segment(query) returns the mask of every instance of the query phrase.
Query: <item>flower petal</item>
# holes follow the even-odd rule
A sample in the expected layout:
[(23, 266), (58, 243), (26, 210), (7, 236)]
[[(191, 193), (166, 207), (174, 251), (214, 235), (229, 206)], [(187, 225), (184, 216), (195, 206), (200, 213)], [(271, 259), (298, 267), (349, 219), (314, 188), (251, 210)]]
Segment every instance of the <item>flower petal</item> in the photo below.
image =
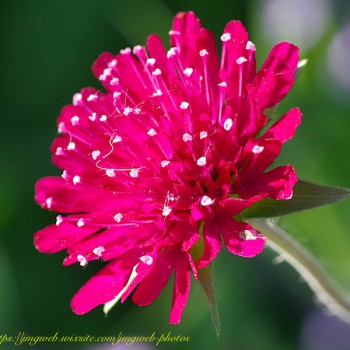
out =
[(182, 314), (187, 302), (189, 294), (190, 288), (190, 269), (188, 260), (184, 257), (178, 259), (178, 261), (175, 267), (175, 279), (174, 284), (172, 305), (170, 315), (170, 319), (169, 324), (177, 324), (181, 322)]
[(225, 244), (228, 250), (233, 254), (247, 258), (251, 258), (255, 256), (260, 253), (263, 249), (266, 240), (262, 234), (255, 230), (249, 225), (244, 223), (238, 223), (236, 222), (231, 225), (226, 225), (223, 229), (222, 233)]
[(71, 302), (71, 307), (76, 314), (84, 314), (99, 305), (104, 304), (114, 299), (122, 290), (126, 285), (129, 279), (133, 267), (137, 264), (139, 256), (139, 252), (135, 251), (131, 251), (122, 258), (114, 260), (106, 266), (95, 275), (82, 287), (79, 290), (74, 296)]
[(276, 139), (283, 143), (291, 139), (295, 134), (296, 128), (300, 125), (301, 121), (302, 114), (298, 108), (294, 108), (289, 110), (285, 116), (281, 118), (268, 129), (267, 132), (259, 139)]

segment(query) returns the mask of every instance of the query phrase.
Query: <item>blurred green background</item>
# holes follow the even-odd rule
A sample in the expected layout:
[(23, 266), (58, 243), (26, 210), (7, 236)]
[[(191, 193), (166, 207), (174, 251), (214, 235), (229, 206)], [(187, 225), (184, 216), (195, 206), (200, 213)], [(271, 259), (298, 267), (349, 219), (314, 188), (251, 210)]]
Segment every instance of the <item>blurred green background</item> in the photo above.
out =
[[(304, 114), (304, 120), (295, 137), (284, 149), (279, 162), (293, 164), (301, 178), (320, 183), (350, 187), (350, 24), (350, 2), (346, 0), (248, 0), (244, 1), (224, 0), (191, 1), (177, 0), (72, 0), (4, 0), (0, 10), (1, 78), (0, 199), (0, 334), (16, 335), (21, 331), (31, 335), (87, 335), (149, 335), (153, 333), (191, 336), (189, 343), (165, 343), (158, 345), (157, 349), (232, 349), (236, 350), (295, 349), (350, 349), (350, 327), (324, 313), (305, 284), (287, 264), (273, 264), (275, 254), (267, 249), (258, 258), (247, 260), (222, 252), (213, 268), (222, 325), (221, 338), (216, 337), (205, 298), (199, 287), (193, 283), (189, 302), (180, 325), (167, 326), (171, 299), (171, 286), (167, 287), (154, 304), (144, 308), (134, 306), (130, 300), (118, 306), (105, 318), (100, 307), (84, 316), (74, 315), (69, 306), (70, 299), (82, 284), (100, 268), (98, 262), (83, 269), (79, 266), (63, 268), (62, 263), (65, 253), (46, 256), (37, 252), (32, 243), (32, 233), (55, 221), (56, 214), (41, 210), (33, 201), (35, 181), (41, 177), (61, 173), (51, 164), (49, 147), (56, 134), (55, 121), (62, 107), (70, 102), (73, 94), (86, 86), (101, 87), (91, 72), (91, 65), (102, 51), (117, 53), (122, 48), (144, 43), (149, 34), (158, 32), (168, 45), (167, 34), (171, 26), (172, 17), (179, 11), (192, 10), (200, 17), (202, 24), (213, 31), (218, 39), (225, 24), (233, 18), (242, 20), (249, 30), (251, 39), (256, 45), (260, 65), (272, 46), (280, 40), (292, 41), (301, 46), (302, 58), (308, 58), (309, 63), (290, 94), (277, 111), (280, 116), (293, 106), (299, 106)], [(281, 225), (308, 248), (342, 287), (350, 292), (350, 200), (338, 204), (282, 218)], [(112, 349), (109, 344), (65, 343), (45, 344), (38, 346), (43, 349)], [(124, 347), (128, 349), (155, 349), (155, 343)], [(11, 344), (2, 345), (4, 349), (12, 348)]]

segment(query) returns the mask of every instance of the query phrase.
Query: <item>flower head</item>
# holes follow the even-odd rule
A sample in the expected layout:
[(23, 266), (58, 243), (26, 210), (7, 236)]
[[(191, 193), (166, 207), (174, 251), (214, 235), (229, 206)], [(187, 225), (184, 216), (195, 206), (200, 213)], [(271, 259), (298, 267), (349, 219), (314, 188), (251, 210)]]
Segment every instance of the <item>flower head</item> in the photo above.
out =
[(54, 253), (66, 249), (68, 253), (63, 265), (78, 263), (84, 267), (93, 260), (102, 260), (109, 263), (79, 290), (72, 300), (71, 306), (76, 314), (84, 314), (100, 304), (109, 306), (119, 300), (123, 301), (135, 290), (132, 299), (137, 305), (148, 305), (158, 296), (173, 272), (175, 273), (173, 300), (170, 316), (170, 323), (179, 323), (189, 294), (191, 273), (198, 279), (198, 270), (210, 265), (224, 244), (231, 253), (244, 257), (253, 257), (262, 251), (266, 238), (248, 224), (239, 220), (238, 215), (246, 208), (266, 197), (282, 200), (291, 198), (293, 186), (297, 180), (294, 170), (290, 165), (279, 166), (267, 171), (279, 154), (283, 143), (292, 138), (302, 116), (297, 108), (291, 110), (265, 131), (261, 131), (268, 121), (263, 111), (279, 103), (292, 87), (298, 62), (298, 48), (288, 43), (280, 43), (274, 47), (260, 70), (256, 72), (255, 47), (240, 21), (232, 21), (227, 24), (221, 37), (223, 51), (219, 59), (213, 34), (202, 26), (192, 11), (176, 15), (170, 35), (171, 47), (167, 51), (158, 36), (152, 35), (148, 38), (146, 47), (138, 46), (122, 50), (117, 56), (104, 52), (93, 65), (93, 71), (108, 92), (87, 88), (74, 95), (73, 104), (64, 107), (58, 120), (59, 135), (52, 144), (53, 163), (64, 171), (61, 177), (46, 177), (37, 182), (35, 199), (43, 208), (62, 213), (54, 224), (36, 233), (34, 241), (38, 250), (45, 253)]

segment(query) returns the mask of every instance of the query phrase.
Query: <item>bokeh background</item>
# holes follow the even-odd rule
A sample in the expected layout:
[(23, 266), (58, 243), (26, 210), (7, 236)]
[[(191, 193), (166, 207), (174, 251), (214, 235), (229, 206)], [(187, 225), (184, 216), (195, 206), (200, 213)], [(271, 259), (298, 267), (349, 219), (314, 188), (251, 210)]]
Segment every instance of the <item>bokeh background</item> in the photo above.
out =
[[(85, 86), (101, 87), (91, 72), (91, 64), (102, 51), (116, 52), (125, 47), (144, 43), (149, 33), (159, 33), (168, 46), (167, 34), (173, 17), (177, 11), (193, 10), (218, 38), (225, 24), (232, 18), (243, 20), (257, 49), (260, 65), (271, 47), (279, 41), (292, 41), (301, 47), (302, 58), (308, 58), (309, 63), (290, 94), (276, 112), (280, 116), (291, 107), (299, 105), (305, 116), (295, 138), (285, 146), (279, 162), (293, 164), (301, 178), (320, 183), (350, 187), (350, 2), (346, 0), (192, 0), (72, 0), (4, 0), (0, 10), (1, 124), (0, 154), (0, 334), (15, 335), (21, 331), (31, 335), (52, 335), (57, 332), (61, 335), (145, 335), (167, 333), (192, 337), (189, 343), (161, 343), (157, 349), (194, 349), (247, 350), (300, 349), (307, 350), (350, 349), (350, 326), (326, 314), (299, 276), (286, 263), (274, 264), (275, 254), (267, 249), (257, 258), (248, 261), (223, 251), (214, 266), (216, 292), (221, 316), (222, 330), (219, 340), (215, 335), (205, 297), (198, 286), (193, 285), (189, 302), (180, 325), (168, 326), (168, 317), (171, 301), (171, 287), (167, 287), (154, 304), (146, 308), (137, 307), (129, 301), (117, 306), (106, 319), (99, 308), (84, 316), (75, 316), (69, 307), (70, 297), (100, 267), (98, 262), (83, 269), (79, 266), (64, 268), (61, 263), (66, 253), (46, 256), (37, 252), (32, 243), (33, 233), (54, 221), (56, 214), (41, 210), (33, 201), (35, 181), (41, 177), (61, 173), (51, 165), (49, 147), (56, 134), (55, 121), (62, 106), (71, 102), (71, 96)], [(313, 253), (341, 287), (350, 293), (350, 201), (282, 218), (280, 224)], [(110, 344), (64, 343), (37, 345), (43, 349), (113, 349)], [(146, 350), (155, 349), (155, 343), (118, 348)], [(11, 349), (12, 345), (3, 343), (2, 348)]]

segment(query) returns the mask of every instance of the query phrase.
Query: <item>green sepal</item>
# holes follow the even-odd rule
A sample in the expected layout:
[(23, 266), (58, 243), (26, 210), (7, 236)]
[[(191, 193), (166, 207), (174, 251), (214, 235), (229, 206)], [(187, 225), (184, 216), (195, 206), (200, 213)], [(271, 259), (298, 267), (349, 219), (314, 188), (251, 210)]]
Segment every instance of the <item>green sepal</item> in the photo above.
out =
[(288, 200), (277, 200), (270, 198), (265, 198), (244, 210), (241, 214), (241, 218), (271, 217), (275, 217), (289, 214), (326, 205), (340, 201), (349, 197), (350, 195), (350, 189), (340, 187), (320, 185), (305, 181), (300, 180), (294, 185), (293, 192), (293, 197)]
[(213, 278), (212, 275), (212, 271), (211, 264), (201, 269), (198, 269), (198, 279), (205, 293), (208, 300), (211, 313), (211, 317), (213, 326), (217, 336), (219, 337), (221, 329), (220, 318), (215, 295)]

